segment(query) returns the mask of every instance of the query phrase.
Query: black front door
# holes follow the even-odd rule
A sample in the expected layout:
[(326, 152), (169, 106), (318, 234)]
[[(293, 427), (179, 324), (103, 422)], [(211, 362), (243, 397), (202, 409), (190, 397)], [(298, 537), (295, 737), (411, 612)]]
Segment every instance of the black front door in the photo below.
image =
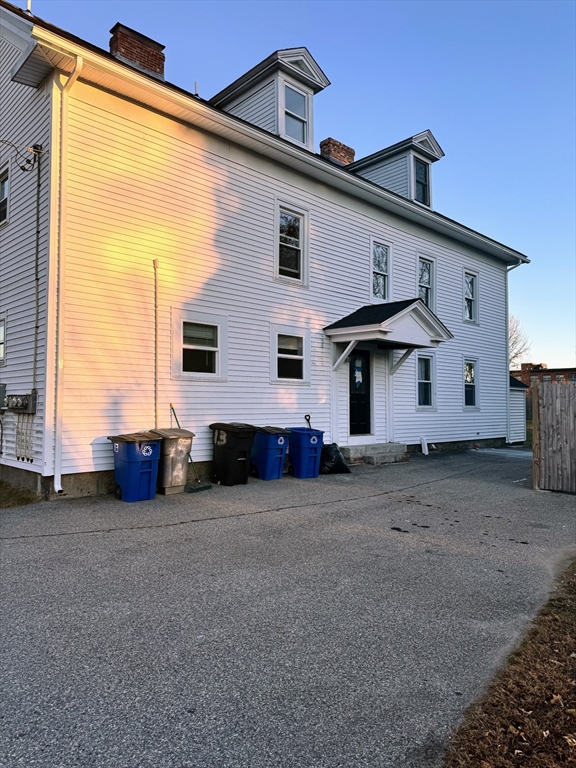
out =
[(371, 406), (370, 383), (370, 352), (355, 350), (350, 357), (350, 435), (370, 434), (371, 430), (370, 419)]

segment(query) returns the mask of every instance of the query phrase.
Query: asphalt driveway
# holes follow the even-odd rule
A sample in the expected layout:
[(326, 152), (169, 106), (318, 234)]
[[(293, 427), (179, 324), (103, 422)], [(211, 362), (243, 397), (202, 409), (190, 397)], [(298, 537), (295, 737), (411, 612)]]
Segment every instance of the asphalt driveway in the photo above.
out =
[(329, 768), (438, 766), (447, 737), (469, 702), (476, 698), (547, 595), (554, 575), (576, 543), (576, 502), (574, 496), (531, 491), (529, 453), (505, 449), (418, 457), (403, 465), (354, 468), (352, 475), (262, 482), (129, 504), (106, 497), (43, 503), (1, 511), (2, 575), (3, 735), (0, 757), (2, 767), (81, 768)]

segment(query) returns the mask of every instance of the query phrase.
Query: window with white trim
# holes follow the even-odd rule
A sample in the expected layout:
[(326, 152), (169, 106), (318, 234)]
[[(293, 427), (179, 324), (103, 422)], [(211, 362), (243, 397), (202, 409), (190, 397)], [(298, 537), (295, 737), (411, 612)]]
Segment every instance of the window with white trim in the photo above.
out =
[(283, 282), (300, 284), (306, 286), (308, 282), (308, 212), (283, 201), (277, 201), (276, 208), (276, 239), (275, 262), (275, 278)]
[(271, 324), (271, 382), (285, 384), (304, 384), (309, 382), (310, 376), (310, 366), (309, 362), (310, 350), (310, 344), (309, 331), (301, 327), (293, 326), (283, 326)]
[(563, 374), (556, 374), (555, 376), (555, 380), (558, 382), (563, 382), (565, 377), (564, 376)]
[(418, 286), (419, 296), (426, 305), (427, 307), (432, 308), (433, 296), (433, 262), (427, 259), (419, 258), (418, 265)]
[(5, 363), (6, 355), (6, 321), (4, 317), (0, 317), (0, 365), (3, 365)]
[(223, 380), (226, 375), (226, 353), (227, 317), (208, 315), (190, 311), (174, 309), (172, 321), (172, 378), (182, 378), (216, 380)]
[(433, 358), (430, 356), (419, 355), (417, 361), (418, 391), (418, 407), (433, 407)]
[(372, 243), (372, 296), (377, 299), (386, 300), (389, 298), (389, 277), (390, 255), (390, 247), (374, 240)]
[(302, 144), (307, 144), (308, 138), (308, 125), (307, 114), (308, 108), (307, 99), (307, 95), (288, 84), (284, 84), (284, 95), (285, 111), (284, 115), (285, 125), (284, 130), (286, 136)]
[(429, 174), (429, 165), (414, 157), (414, 179), (415, 183), (414, 198), (417, 201), (426, 205), (430, 205)]
[(464, 359), (464, 403), (465, 407), (477, 407), (478, 403), (477, 390), (477, 360)]
[(547, 382), (551, 381), (551, 375), (543, 375), (542, 380), (543, 382)]
[(9, 188), (9, 175), (7, 170), (0, 173), (0, 225), (8, 220), (8, 210)]
[(465, 321), (470, 322), (477, 323), (478, 319), (478, 284), (477, 275), (469, 272), (464, 272), (464, 317)]

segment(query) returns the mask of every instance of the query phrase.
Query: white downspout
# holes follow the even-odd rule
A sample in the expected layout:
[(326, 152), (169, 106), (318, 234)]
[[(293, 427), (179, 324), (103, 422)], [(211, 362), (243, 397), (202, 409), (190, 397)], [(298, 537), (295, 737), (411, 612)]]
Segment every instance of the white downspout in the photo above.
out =
[(509, 362), (510, 358), (509, 351), (509, 298), (508, 277), (508, 273), (522, 264), (524, 262), (520, 261), (518, 263), (506, 268), (505, 289), (505, 301), (506, 323), (506, 407), (507, 429), (506, 442), (507, 444), (511, 443), (510, 404), (510, 397)]
[(158, 405), (159, 401), (159, 372), (158, 368), (159, 364), (159, 315), (158, 292), (158, 273), (159, 263), (158, 259), (153, 259), (154, 277), (154, 417), (155, 429), (159, 429), (159, 421), (158, 417), (159, 409)]
[(62, 493), (62, 398), (64, 374), (64, 320), (66, 244), (67, 202), (67, 161), (68, 139), (68, 95), (83, 67), (83, 58), (78, 56), (73, 70), (65, 84), (59, 86), (61, 91), (60, 106), (60, 140), (58, 228), (58, 245), (57, 258), (58, 270), (56, 290), (57, 311), (56, 316), (56, 375), (54, 415), (55, 422), (54, 429), (54, 489), (56, 493)]

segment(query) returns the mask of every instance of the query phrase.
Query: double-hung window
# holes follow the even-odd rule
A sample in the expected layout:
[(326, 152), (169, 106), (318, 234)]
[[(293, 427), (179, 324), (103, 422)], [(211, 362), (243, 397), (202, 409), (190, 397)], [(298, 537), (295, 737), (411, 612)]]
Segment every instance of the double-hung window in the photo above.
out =
[(290, 281), (298, 282), (307, 286), (307, 233), (308, 229), (307, 222), (308, 215), (306, 211), (297, 209), (279, 202), (277, 206), (276, 259), (275, 275), (282, 280), (286, 278)]
[(277, 378), (281, 379), (304, 380), (304, 338), (301, 336), (278, 334), (277, 341)]
[(430, 205), (429, 184), (429, 165), (415, 158), (414, 163), (415, 193), (415, 200), (426, 205)]
[(0, 224), (4, 223), (8, 218), (8, 208), (9, 186), (9, 180), (8, 171), (0, 172)]
[(477, 362), (474, 360), (464, 360), (464, 405), (467, 407), (477, 407), (478, 402), (477, 393)]
[(477, 294), (478, 286), (477, 275), (465, 271), (464, 276), (464, 317), (465, 321), (476, 323), (478, 320), (478, 298)]
[(217, 316), (189, 311), (182, 309), (172, 309), (172, 377), (188, 379), (224, 380), (226, 376), (226, 352), (227, 320), (226, 316)]
[(308, 384), (310, 379), (310, 335), (307, 329), (297, 326), (287, 326), (271, 324), (270, 329), (271, 333), (270, 344), (271, 357), (270, 368), (271, 374), (270, 378), (272, 383), (279, 384)]
[(216, 374), (218, 368), (217, 364), (218, 348), (218, 326), (183, 321), (182, 348), (182, 371), (185, 372)]
[(427, 307), (432, 308), (432, 304), (433, 298), (432, 294), (433, 278), (433, 262), (419, 257), (418, 270), (418, 286), (419, 296), (426, 305)]
[(291, 138), (302, 144), (307, 144), (307, 139), (308, 128), (307, 121), (307, 98), (305, 94), (286, 84), (284, 85), (285, 105), (285, 135)]
[(418, 407), (433, 407), (433, 384), (432, 380), (433, 370), (433, 359), (429, 356), (419, 356), (417, 361), (418, 371)]
[(388, 246), (373, 240), (372, 247), (372, 294), (374, 298), (384, 300), (389, 299), (389, 272), (390, 250)]

